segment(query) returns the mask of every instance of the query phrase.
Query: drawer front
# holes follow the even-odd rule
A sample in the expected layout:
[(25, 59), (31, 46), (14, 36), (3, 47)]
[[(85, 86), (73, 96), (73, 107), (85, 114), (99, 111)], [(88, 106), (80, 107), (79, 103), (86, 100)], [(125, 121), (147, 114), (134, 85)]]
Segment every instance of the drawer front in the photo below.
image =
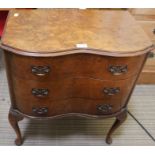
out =
[(13, 77), (14, 91), (16, 98), (16, 102), (23, 103), (23, 104), (32, 102), (42, 102), (47, 103), (52, 100), (61, 100), (63, 99), (72, 97), (73, 84), (73, 80), (70, 79), (56, 80), (51, 81), (47, 82), (40, 82), (33, 80), (24, 80), (19, 78)]
[(123, 105), (123, 104), (126, 100), (133, 85), (135, 80), (135, 77), (132, 78), (124, 80), (112, 81), (104, 81), (91, 79), (85, 78), (76, 78), (74, 79), (73, 88), (73, 93), (74, 91), (73, 97), (78, 98), (95, 99), (102, 99), (113, 102), (113, 103), (118, 101), (119, 103)]
[(137, 21), (142, 27), (147, 34), (150, 38), (151, 40), (155, 42), (155, 22), (153, 21)]
[(70, 98), (68, 99), (55, 101), (51, 101), (47, 104), (43, 103), (45, 102), (39, 103), (29, 103), (21, 105), (20, 103), (17, 108), (17, 109), (23, 113), (31, 116), (42, 117), (48, 117), (53, 116), (70, 113), (77, 113), (95, 115), (105, 115), (114, 113), (120, 110), (120, 104), (116, 103), (110, 103), (103, 100), (93, 100), (76, 98)]
[(47, 82), (40, 82), (32, 80), (24, 80), (19, 78), (13, 77), (14, 88), (15, 94), (20, 103), (23, 100), (27, 100), (27, 102), (31, 102), (32, 99), (34, 102), (39, 100), (40, 98), (40, 101), (48, 102), (49, 98), (51, 100), (60, 100), (68, 98), (75, 98), (96, 99), (108, 99), (110, 100), (117, 99), (121, 100), (118, 102), (123, 102), (122, 98), (124, 97), (124, 99), (125, 99), (129, 92), (132, 87), (136, 77), (133, 77), (129, 79), (124, 80), (112, 81), (106, 81), (88, 78), (67, 78), (62, 80), (58, 80)]
[(47, 58), (42, 58), (28, 57), (11, 54), (7, 53), (10, 56), (7, 56), (9, 62), (11, 67), (11, 72), (16, 76), (20, 77), (24, 79), (42, 81), (46, 81), (59, 79), (63, 79), (69, 77), (81, 77), (96, 78), (106, 80), (114, 80), (125, 79), (132, 76), (133, 75), (137, 74), (145, 58), (145, 55), (138, 56), (134, 57), (125, 57), (121, 58), (113, 57), (102, 56), (90, 54), (76, 54), (64, 56)]
[[(85, 78), (67, 78), (63, 80), (52, 81), (48, 82), (39, 82), (31, 80), (27, 81), (19, 78), (13, 77), (14, 90), (15, 98), (16, 105), (19, 110), (29, 115), (34, 115), (34, 113), (42, 115), (46, 115), (51, 116), (58, 114), (65, 113), (74, 113), (79, 112), (77, 113), (102, 114), (110, 114), (117, 111), (122, 107), (123, 107), (126, 101), (130, 91), (135, 81), (135, 77), (130, 79), (115, 81), (107, 81), (97, 80)], [(110, 111), (105, 111), (108, 107)], [(98, 107), (98, 110), (94, 108), (91, 107)], [(58, 112), (61, 111), (61, 113)], [(81, 107), (81, 112), (80, 110)]]

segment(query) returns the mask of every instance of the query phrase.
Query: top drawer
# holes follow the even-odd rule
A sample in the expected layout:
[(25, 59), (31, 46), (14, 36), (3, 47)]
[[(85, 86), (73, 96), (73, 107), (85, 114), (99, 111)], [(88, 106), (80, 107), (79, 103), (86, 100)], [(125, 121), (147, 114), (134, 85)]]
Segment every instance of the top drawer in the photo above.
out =
[(145, 58), (145, 54), (140, 56), (132, 57), (121, 57), (121, 58), (96, 55), (92, 54), (75, 54), (63, 56), (45, 58), (41, 57), (35, 58), (37, 57), (29, 57), (17, 55), (7, 52), (4, 53), (8, 56), (6, 56), (7, 62), (11, 69), (11, 74), (20, 78), (32, 80), (44, 81), (49, 80), (55, 80), (63, 78), (72, 77), (83, 77), (96, 78), (106, 80), (111, 80), (124, 79), (134, 75), (137, 74)]

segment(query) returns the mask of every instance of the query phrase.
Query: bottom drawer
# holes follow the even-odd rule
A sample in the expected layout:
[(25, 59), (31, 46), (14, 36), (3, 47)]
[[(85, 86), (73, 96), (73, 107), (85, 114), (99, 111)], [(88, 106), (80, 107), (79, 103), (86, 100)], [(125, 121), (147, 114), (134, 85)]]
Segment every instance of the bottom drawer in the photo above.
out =
[[(49, 103), (49, 105), (42, 103), (44, 104), (38, 104), (24, 105), (20, 107), (18, 107), (19, 111), (20, 111), (25, 114), (32, 116), (41, 117), (47, 117), (59, 115), (69, 113), (77, 113), (93, 115), (102, 115), (111, 114), (116, 112), (120, 110), (120, 105), (118, 104), (110, 103), (106, 102), (103, 100), (91, 100), (87, 99), (71, 98), (72, 99), (68, 99), (59, 101), (52, 101), (52, 103)], [(116, 102), (118, 103), (117, 100)]]

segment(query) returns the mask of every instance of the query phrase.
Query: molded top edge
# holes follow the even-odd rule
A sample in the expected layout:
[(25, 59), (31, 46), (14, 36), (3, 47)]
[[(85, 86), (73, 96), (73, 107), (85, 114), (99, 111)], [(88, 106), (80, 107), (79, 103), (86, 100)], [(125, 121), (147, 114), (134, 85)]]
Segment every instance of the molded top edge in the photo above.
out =
[(86, 48), (88, 49), (82, 48), (68, 49), (60, 51), (50, 52), (45, 52), (47, 53), (41, 52), (36, 52), (36, 51), (34, 52), (24, 51), (20, 49), (14, 49), (16, 48), (5, 46), (7, 45), (0, 44), (0, 47), (5, 50), (11, 52), (15, 54), (26, 56), (43, 57), (49, 57), (62, 56), (72, 54), (85, 53), (90, 54), (94, 54), (106, 56), (121, 57), (131, 56), (135, 56), (147, 53), (153, 50), (154, 48), (155, 50), (155, 46), (153, 45), (142, 50), (131, 52), (119, 53), (115, 52), (111, 52), (98, 49), (94, 49)]

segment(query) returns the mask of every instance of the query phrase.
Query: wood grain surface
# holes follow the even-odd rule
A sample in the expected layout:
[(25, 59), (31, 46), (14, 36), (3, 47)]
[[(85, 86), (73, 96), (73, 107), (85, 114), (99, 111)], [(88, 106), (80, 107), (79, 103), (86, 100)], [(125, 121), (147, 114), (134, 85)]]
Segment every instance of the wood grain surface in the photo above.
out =
[(152, 45), (152, 44), (142, 29), (136, 22), (132, 16), (130, 15), (128, 11), (120, 10), (98, 10), (88, 9), (84, 10), (76, 9), (37, 9), (35, 10), (11, 10), (10, 12), (2, 39), (2, 48), (11, 47), (9, 50), (17, 50), (18, 54), (22, 54), (22, 50), (26, 51), (30, 54), (31, 52), (35, 54), (42, 53), (46, 54), (49, 53), (59, 53), (62, 51), (72, 49), (78, 49), (77, 44), (87, 44), (87, 48), (96, 49), (121, 54), (133, 52), (146, 49)]
[[(30, 116), (40, 116), (33, 113), (33, 108), (48, 108), (48, 113), (46, 113), (46, 117), (69, 113), (76, 113), (94, 115), (101, 115), (98, 113), (97, 106), (101, 104), (112, 106), (112, 110), (105, 113), (112, 114), (117, 112), (126, 105), (130, 94), (133, 87), (134, 87), (135, 81), (144, 62), (147, 55), (145, 54), (140, 56), (132, 57), (126, 57), (120, 58), (104, 56), (89, 54), (79, 54), (67, 55), (59, 57), (44, 58), (40, 57), (38, 58), (18, 55), (5, 51), (5, 57), (7, 69), (8, 77), (10, 83), (9, 85), (11, 93), (12, 99), (12, 107)], [(47, 75), (39, 76), (32, 73), (32, 66), (50, 66), (50, 71)], [(121, 66), (127, 65), (127, 72), (119, 75), (113, 75), (108, 69), (109, 65), (117, 66)], [(48, 95), (41, 97), (34, 96), (32, 93), (32, 89), (44, 89), (48, 90)], [(111, 96), (103, 92), (105, 88), (119, 88), (120, 92)]]
[[(104, 80), (114, 80), (114, 81), (128, 78), (134, 75), (137, 75), (146, 56), (146, 54), (133, 57), (120, 57), (122, 58), (117, 57), (103, 56), (91, 54), (85, 54), (83, 53), (68, 55), (57, 57), (47, 57), (49, 58), (39, 57), (40, 58), (33, 57), (23, 56), (11, 53), (6, 51), (5, 53), (9, 63), (9, 70), (10, 68), (12, 74), (16, 76), (18, 79), (18, 77), (22, 78), (26, 80), (37, 80), (38, 82), (42, 82), (56, 80), (60, 79), (63, 80), (64, 78), (71, 77), (85, 77)], [(43, 76), (38, 76), (32, 73), (32, 68), (33, 66), (37, 67), (40, 66), (49, 66), (50, 70), (49, 73)], [(127, 66), (127, 72), (119, 75), (113, 75), (109, 70), (110, 65), (111, 66)]]

